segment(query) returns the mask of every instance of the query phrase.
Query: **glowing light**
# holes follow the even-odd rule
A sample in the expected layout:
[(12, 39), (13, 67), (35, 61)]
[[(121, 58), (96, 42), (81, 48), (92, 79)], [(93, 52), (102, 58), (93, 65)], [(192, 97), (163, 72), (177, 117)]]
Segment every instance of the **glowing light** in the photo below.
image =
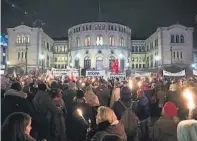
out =
[(155, 59), (157, 61), (161, 59), (159, 56), (156, 56)]
[(129, 83), (129, 88), (132, 89), (133, 88), (133, 84), (132, 80), (129, 80), (129, 81), (128, 85)]
[(86, 86), (85, 85), (85, 83), (82, 83), (82, 87)]
[(141, 87), (142, 86), (142, 82), (140, 80), (138, 83), (138, 87)]
[(186, 90), (184, 94), (184, 97), (187, 99), (188, 103), (187, 105), (190, 110), (193, 110), (195, 107), (195, 105), (193, 100), (193, 96), (189, 90)]
[(79, 116), (83, 117), (83, 115), (81, 109), (77, 109), (77, 111), (79, 115)]
[(42, 53), (40, 56), (41, 61), (42, 60), (44, 59), (44, 55)]

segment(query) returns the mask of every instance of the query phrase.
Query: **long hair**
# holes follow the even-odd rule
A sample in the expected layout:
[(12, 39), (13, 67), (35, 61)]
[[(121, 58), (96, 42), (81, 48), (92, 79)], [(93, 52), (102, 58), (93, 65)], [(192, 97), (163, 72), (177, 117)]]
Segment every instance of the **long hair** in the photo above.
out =
[(20, 112), (17, 112), (13, 113), (8, 116), (4, 122), (2, 127), (1, 138), (2, 141), (25, 141), (27, 136), (25, 133), (25, 130), (27, 126), (31, 120), (31, 118), (28, 114)]

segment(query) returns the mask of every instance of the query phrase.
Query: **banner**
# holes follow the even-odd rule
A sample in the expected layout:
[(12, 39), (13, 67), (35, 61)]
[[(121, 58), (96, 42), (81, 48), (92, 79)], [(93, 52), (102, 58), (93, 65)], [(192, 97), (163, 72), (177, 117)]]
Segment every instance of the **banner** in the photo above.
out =
[(193, 69), (193, 75), (197, 75), (197, 70)]
[(104, 78), (105, 74), (105, 70), (101, 71), (86, 71), (86, 76), (95, 76), (96, 77), (97, 76), (102, 77), (103, 76)]
[(109, 73), (109, 78), (118, 78), (122, 79), (126, 78), (126, 73), (121, 73), (117, 74), (113, 73)]
[(175, 73), (173, 73), (163, 70), (163, 76), (185, 76), (185, 70)]

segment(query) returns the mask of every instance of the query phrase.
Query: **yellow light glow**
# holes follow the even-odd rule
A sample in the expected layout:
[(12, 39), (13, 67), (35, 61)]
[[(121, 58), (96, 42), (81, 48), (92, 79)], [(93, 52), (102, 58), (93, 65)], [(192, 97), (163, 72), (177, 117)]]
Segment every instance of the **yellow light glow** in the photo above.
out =
[(141, 87), (142, 86), (142, 82), (140, 80), (138, 83), (138, 87)]
[(129, 88), (132, 89), (133, 88), (133, 84), (132, 80), (129, 80)]
[(79, 115), (79, 116), (83, 117), (83, 115), (81, 109), (77, 109), (77, 111)]
[(193, 96), (189, 90), (186, 90), (184, 94), (184, 96), (187, 100), (188, 103), (187, 106), (190, 110), (193, 110), (195, 108), (194, 99), (193, 101)]

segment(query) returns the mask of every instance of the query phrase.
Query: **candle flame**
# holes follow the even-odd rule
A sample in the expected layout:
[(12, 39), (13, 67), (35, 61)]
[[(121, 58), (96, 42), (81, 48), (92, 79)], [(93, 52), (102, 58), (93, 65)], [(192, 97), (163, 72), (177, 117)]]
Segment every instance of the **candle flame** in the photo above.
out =
[(82, 117), (83, 117), (83, 115), (81, 109), (77, 109), (78, 114)]
[(190, 110), (193, 110), (195, 108), (194, 99), (193, 101), (193, 96), (189, 90), (186, 90), (185, 94), (184, 95), (185, 98), (187, 99), (188, 103), (187, 105)]

